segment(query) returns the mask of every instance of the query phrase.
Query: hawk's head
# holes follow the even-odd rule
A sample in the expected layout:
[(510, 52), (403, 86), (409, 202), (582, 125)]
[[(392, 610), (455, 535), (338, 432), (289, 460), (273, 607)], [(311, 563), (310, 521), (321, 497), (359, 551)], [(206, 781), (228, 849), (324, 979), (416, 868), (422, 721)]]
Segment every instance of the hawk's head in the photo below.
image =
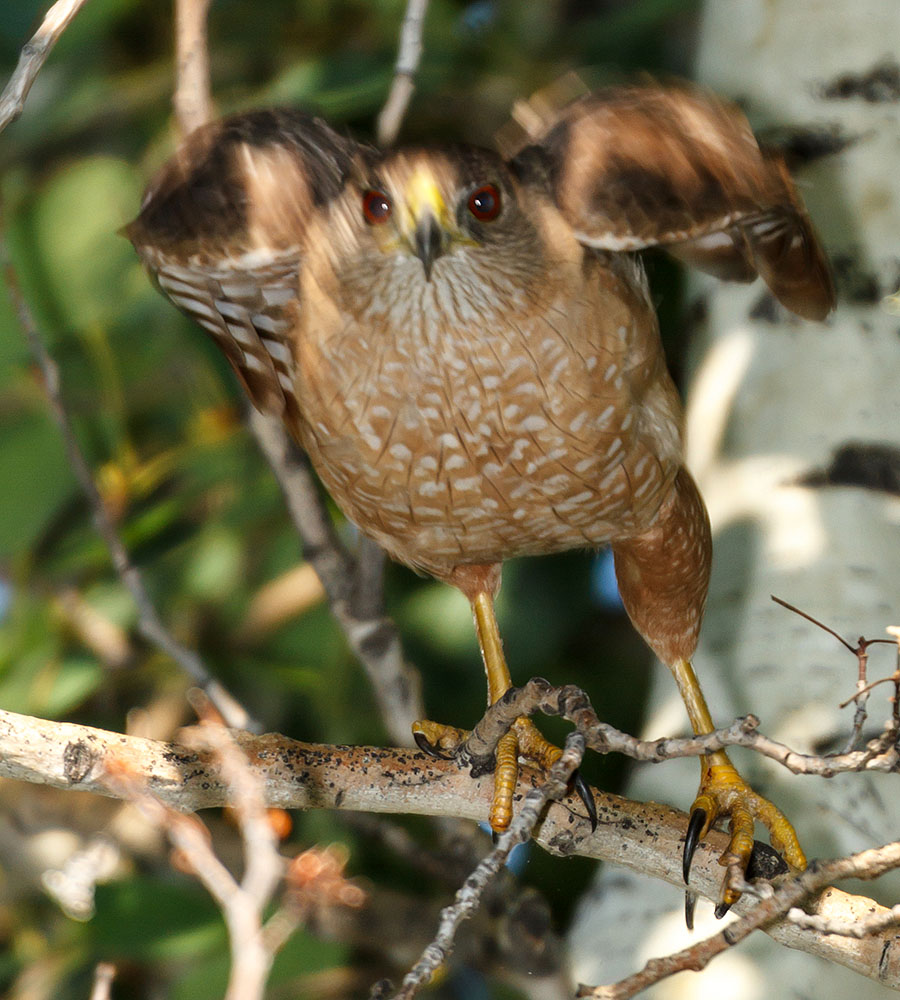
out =
[(507, 165), (498, 155), (475, 147), (449, 146), (437, 149), (410, 149), (387, 153), (358, 171), (332, 206), (329, 219), (335, 239), (331, 250), (342, 274), (355, 268), (399, 269), (407, 279), (426, 283), (463, 271), (473, 279), (481, 268), (485, 278), (514, 271), (520, 281), (535, 267), (540, 243), (535, 227), (522, 208), (519, 188)]

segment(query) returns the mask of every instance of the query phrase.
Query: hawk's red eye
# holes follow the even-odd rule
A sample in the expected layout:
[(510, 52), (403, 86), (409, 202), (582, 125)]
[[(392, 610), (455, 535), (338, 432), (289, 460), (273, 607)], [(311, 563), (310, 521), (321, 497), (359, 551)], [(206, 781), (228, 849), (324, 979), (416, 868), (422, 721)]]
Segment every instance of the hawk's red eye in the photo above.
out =
[(477, 220), (485, 222), (494, 220), (499, 214), (501, 209), (501, 197), (499, 189), (493, 184), (487, 184), (475, 190), (470, 196), (468, 202), (468, 209)]
[(392, 206), (390, 198), (381, 191), (373, 190), (367, 190), (363, 195), (363, 213), (367, 222), (374, 225), (385, 223), (391, 214)]

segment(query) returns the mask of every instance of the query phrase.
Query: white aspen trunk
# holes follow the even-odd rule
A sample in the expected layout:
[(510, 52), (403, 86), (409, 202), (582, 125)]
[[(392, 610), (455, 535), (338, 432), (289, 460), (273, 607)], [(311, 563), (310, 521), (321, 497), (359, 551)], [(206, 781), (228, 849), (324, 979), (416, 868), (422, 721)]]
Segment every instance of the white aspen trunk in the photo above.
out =
[[(900, 283), (900, 4), (893, 0), (707, 0), (700, 22), (696, 78), (742, 104), (756, 129), (777, 126), (853, 140), (847, 147), (798, 171), (798, 182), (837, 271), (839, 307), (826, 324), (805, 323), (774, 305), (762, 286), (698, 285), (707, 318), (696, 334), (696, 362), (688, 399), (688, 461), (709, 506), (714, 532), (714, 569), (704, 630), (695, 665), (716, 720), (722, 724), (751, 711), (762, 718), (764, 732), (800, 750), (819, 753), (842, 749), (852, 727), (853, 708), (837, 707), (855, 692), (856, 660), (830, 636), (770, 601), (774, 593), (824, 622), (848, 639), (885, 637), (885, 627), (900, 622), (900, 321), (883, 301)], [(610, 982), (638, 968), (649, 957), (668, 953), (721, 927), (701, 900), (694, 936), (684, 930), (681, 893), (627, 873), (606, 869), (582, 907), (571, 936), (573, 978), (587, 983)], [(732, 756), (749, 779), (788, 813), (809, 856), (834, 857), (900, 837), (900, 778), (895, 775), (845, 775), (831, 780), (796, 776), (738, 751)], [(806, 997), (865, 1000), (894, 994), (869, 980), (776, 945), (760, 933), (698, 974), (682, 973), (645, 994), (653, 998), (753, 1000)], [(696, 791), (697, 764), (681, 762), (637, 769), (629, 794), (689, 806)], [(685, 731), (684, 711), (668, 673), (660, 669), (645, 735), (657, 737)], [(856, 484), (879, 479), (881, 486), (822, 484), (835, 451), (848, 446), (858, 460), (847, 477)], [(873, 691), (863, 739), (879, 731), (889, 713), (887, 685)], [(893, 672), (896, 651), (871, 647), (870, 680)], [(893, 906), (900, 897), (894, 882), (851, 887)], [(878, 455), (857, 446), (879, 445)]]

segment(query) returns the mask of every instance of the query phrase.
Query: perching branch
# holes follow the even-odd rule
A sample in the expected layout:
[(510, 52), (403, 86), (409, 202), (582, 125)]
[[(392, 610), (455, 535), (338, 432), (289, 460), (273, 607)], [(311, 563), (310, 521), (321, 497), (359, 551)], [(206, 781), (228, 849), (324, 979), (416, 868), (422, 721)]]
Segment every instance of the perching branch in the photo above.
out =
[[(488, 814), (493, 776), (473, 777), (453, 761), (438, 760), (416, 750), (307, 745), (273, 734), (259, 736), (239, 732), (234, 737), (261, 778), (266, 805), (288, 809), (331, 808), (365, 812), (445, 816), (481, 820)], [(110, 796), (107, 769), (109, 760), (123, 761), (155, 798), (180, 811), (227, 805), (232, 793), (211, 756), (190, 747), (0, 712), (0, 776)], [(581, 803), (573, 794), (551, 806), (535, 831), (534, 840), (551, 853), (564, 856), (579, 855), (627, 867), (682, 887), (680, 861), (687, 816), (657, 803), (637, 803), (593, 789), (599, 820), (597, 831), (592, 833)], [(900, 949), (894, 933), (888, 930), (859, 941), (801, 928), (785, 920), (764, 928), (776, 941), (838, 963), (889, 986), (900, 987)], [(717, 861), (727, 845), (727, 836), (713, 831), (698, 848), (692, 869), (690, 885), (709, 900), (718, 900), (723, 872)], [(873, 901), (829, 888), (809, 910), (827, 919), (847, 919), (857, 914), (873, 917), (890, 912)], [(531, 769), (523, 769), (514, 801), (518, 812), (526, 793), (544, 780)], [(733, 908), (742, 916), (758, 904), (747, 894)]]
[(55, 45), (69, 24), (87, 0), (57, 0), (45, 16), (38, 30), (21, 51), (17, 66), (0, 97), (0, 132), (21, 115), (27, 97), (37, 75)]

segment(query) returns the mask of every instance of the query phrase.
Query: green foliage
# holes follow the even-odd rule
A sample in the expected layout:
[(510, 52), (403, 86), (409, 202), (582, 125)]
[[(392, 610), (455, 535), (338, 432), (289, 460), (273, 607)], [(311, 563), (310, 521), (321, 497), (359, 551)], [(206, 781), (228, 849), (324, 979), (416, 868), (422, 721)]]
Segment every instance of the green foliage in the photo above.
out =
[[(302, 557), (270, 473), (240, 425), (240, 393), (217, 350), (152, 289), (119, 229), (137, 210), (142, 188), (154, 167), (170, 153), (171, 13), (168, 4), (94, 0), (78, 16), (41, 73), (21, 120), (4, 132), (0, 153), (5, 232), (30, 305), (61, 367), (64, 397), (105, 499), (163, 617), (177, 635), (199, 652), (266, 727), (301, 738), (351, 743), (385, 740), (364, 676), (321, 605), (262, 636), (248, 638), (240, 628), (258, 590)], [(11, 608), (0, 620), (0, 705), (11, 710), (122, 729), (131, 708), (158, 706), (188, 685), (173, 666), (134, 634), (135, 610), (113, 571), (63, 453), (13, 312), (4, 299), (0, 312), (0, 579), (11, 591)], [(513, 102), (577, 67), (591, 84), (634, 70), (682, 70), (679, 40), (693, 0), (607, 0), (603, 3), (431, 0), (419, 86), (403, 132), (411, 140), (448, 136), (489, 144)], [(227, 970), (225, 929), (212, 903), (188, 876), (174, 876), (160, 854), (143, 859), (98, 892), (96, 917), (82, 925), (65, 918), (32, 883), (0, 902), (0, 992), (9, 991), (23, 968), (49, 962), (60, 997), (87, 995), (92, 964), (104, 958), (125, 963), (123, 996), (164, 995), (195, 1000), (221, 996)], [(275, 102), (309, 106), (368, 135), (391, 80), (402, 0), (219, 1), (212, 11), (211, 50), (215, 96), (222, 111)], [(603, 621), (590, 599), (590, 557), (580, 554), (508, 567), (499, 612), (514, 675), (584, 683), (608, 718), (627, 728), (640, 713), (641, 670), (624, 676), (619, 663), (639, 648), (620, 619)], [(425, 666), (426, 700), (452, 723), (471, 724), (483, 708), (482, 676), (465, 603), (447, 589), (394, 567), (389, 574), (390, 608), (404, 631), (411, 660)], [(306, 974), (354, 962), (347, 949), (300, 934), (278, 960), (272, 984), (300, 983)], [(114, 666), (74, 622), (62, 598), (71, 591), (127, 638), (128, 666)], [(17, 0), (0, 13), (0, 74), (5, 80), (47, 3)], [(296, 845), (341, 839), (370, 862), (365, 874), (376, 881), (392, 866), (349, 834), (339, 815), (297, 816)], [(589, 870), (544, 859), (532, 867), (562, 920)], [(588, 777), (615, 782), (615, 766), (588, 763)], [(92, 831), (90, 815), (73, 824), (87, 835)], [(603, 673), (634, 680), (607, 686)], [(0, 877), (11, 863), (0, 855)]]

